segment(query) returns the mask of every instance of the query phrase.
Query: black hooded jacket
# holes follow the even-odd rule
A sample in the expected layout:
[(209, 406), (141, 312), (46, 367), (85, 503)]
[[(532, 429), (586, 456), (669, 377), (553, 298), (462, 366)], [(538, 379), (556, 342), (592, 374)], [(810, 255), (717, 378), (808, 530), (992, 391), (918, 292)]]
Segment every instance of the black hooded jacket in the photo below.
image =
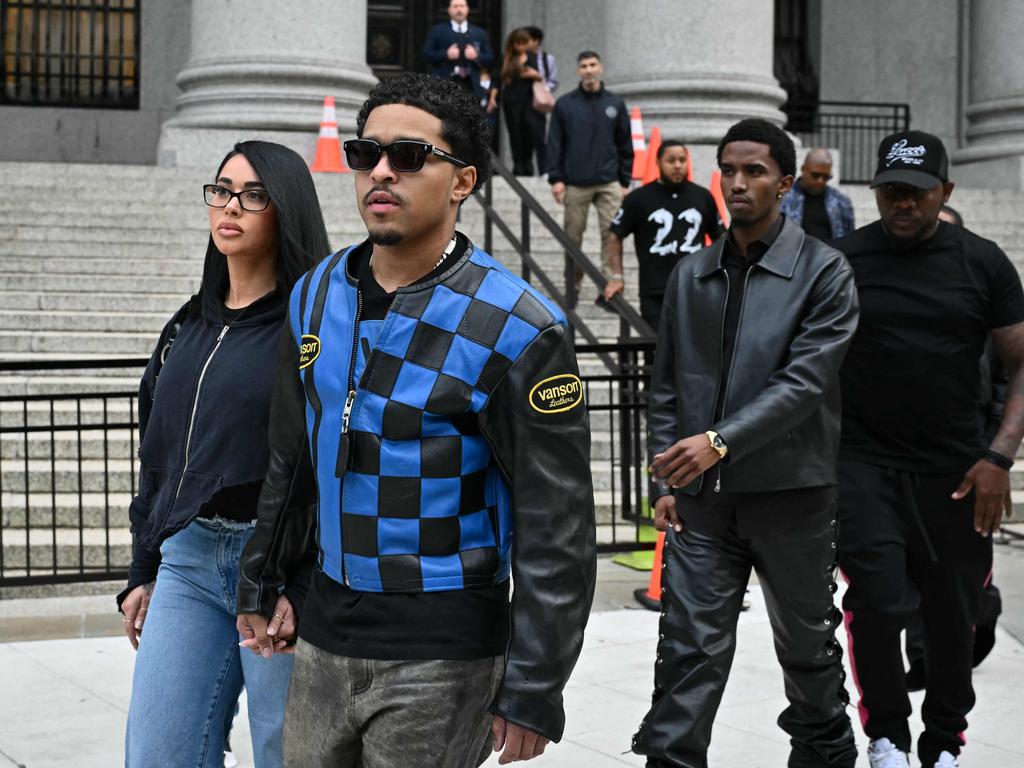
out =
[[(238, 313), (226, 312), (219, 302), (196, 296), (180, 309), (164, 328), (141, 381), (139, 394), (140, 458), (139, 490), (128, 509), (133, 535), (133, 553), (127, 588), (117, 598), (119, 605), (133, 588), (155, 580), (160, 561), (159, 547), (165, 539), (190, 524), (221, 491), (262, 482), (268, 466), (268, 423), (278, 341), (285, 316), (286, 296), (276, 289)], [(300, 602), (309, 578), (296, 578), (300, 590), (293, 602)]]

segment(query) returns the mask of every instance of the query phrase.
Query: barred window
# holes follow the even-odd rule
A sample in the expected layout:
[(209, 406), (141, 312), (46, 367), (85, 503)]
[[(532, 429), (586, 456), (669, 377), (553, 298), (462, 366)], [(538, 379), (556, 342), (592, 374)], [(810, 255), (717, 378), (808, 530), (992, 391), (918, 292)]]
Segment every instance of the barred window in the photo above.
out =
[(0, 0), (0, 39), (3, 43), (3, 56), (0, 62), (0, 104), (136, 109), (139, 105), (139, 0)]

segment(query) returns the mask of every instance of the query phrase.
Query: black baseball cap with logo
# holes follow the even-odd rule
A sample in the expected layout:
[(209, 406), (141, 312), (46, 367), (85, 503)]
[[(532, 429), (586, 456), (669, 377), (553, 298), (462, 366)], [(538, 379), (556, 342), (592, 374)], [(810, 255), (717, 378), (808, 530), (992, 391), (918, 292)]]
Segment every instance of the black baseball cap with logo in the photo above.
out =
[(921, 131), (912, 131), (897, 132), (884, 138), (878, 147), (878, 163), (875, 176), (871, 184), (872, 188), (888, 183), (904, 184), (923, 189), (931, 189), (939, 183), (948, 181), (948, 157), (942, 141), (934, 135)]

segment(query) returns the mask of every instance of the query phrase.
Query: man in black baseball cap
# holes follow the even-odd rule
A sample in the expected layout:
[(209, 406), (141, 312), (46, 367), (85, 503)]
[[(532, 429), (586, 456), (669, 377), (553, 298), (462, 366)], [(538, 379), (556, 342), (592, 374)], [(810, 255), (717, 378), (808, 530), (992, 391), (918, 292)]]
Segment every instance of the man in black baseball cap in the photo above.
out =
[[(886, 137), (879, 146), (877, 171), (872, 184), (881, 218), (834, 243), (853, 266), (861, 305), (861, 322), (841, 371), (842, 423), (839, 469), (840, 566), (849, 584), (843, 603), (850, 640), (850, 659), (861, 694), (859, 710), (870, 743), (868, 755), (871, 768), (907, 768), (911, 742), (908, 720), (911, 710), (903, 673), (900, 634), (920, 606), (927, 643), (927, 692), (921, 711), (924, 729), (917, 743), (917, 756), (926, 768), (956, 767), (974, 697), (971, 678), (973, 630), (993, 556), (988, 537), (999, 527), (1009, 470), (1024, 433), (1024, 295), (1016, 269), (996, 244), (937, 218), (952, 191), (945, 148), (937, 137), (920, 131), (905, 131)], [(1003, 416), (996, 437), (985, 442), (977, 415), (980, 386), (979, 360), (989, 333), (1009, 370), (1010, 382)]]
[(871, 185), (874, 188), (887, 183), (900, 183), (924, 189), (934, 188), (936, 181), (946, 184), (948, 180), (948, 160), (944, 146), (938, 137), (921, 131), (907, 131), (887, 136), (879, 146), (877, 171)]

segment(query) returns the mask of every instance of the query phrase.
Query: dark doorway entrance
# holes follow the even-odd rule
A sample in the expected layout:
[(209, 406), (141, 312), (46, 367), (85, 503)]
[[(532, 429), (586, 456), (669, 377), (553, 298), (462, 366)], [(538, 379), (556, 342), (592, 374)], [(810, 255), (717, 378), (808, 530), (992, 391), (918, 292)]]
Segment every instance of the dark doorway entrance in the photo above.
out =
[[(427, 72), (427, 66), (420, 51), (429, 29), (435, 24), (447, 21), (447, 0), (369, 0), (367, 27), (367, 63), (377, 77), (383, 78), (405, 71)], [(489, 32), (491, 45), (496, 56), (500, 56), (502, 37), (502, 0), (471, 0), (469, 23), (482, 27)]]
[(815, 15), (808, 0), (775, 0), (774, 31), (774, 75), (788, 95), (787, 104), (782, 107), (788, 118), (787, 129), (793, 132), (805, 132), (811, 130), (819, 94), (819, 81), (811, 46), (820, 40), (820, 15)]

